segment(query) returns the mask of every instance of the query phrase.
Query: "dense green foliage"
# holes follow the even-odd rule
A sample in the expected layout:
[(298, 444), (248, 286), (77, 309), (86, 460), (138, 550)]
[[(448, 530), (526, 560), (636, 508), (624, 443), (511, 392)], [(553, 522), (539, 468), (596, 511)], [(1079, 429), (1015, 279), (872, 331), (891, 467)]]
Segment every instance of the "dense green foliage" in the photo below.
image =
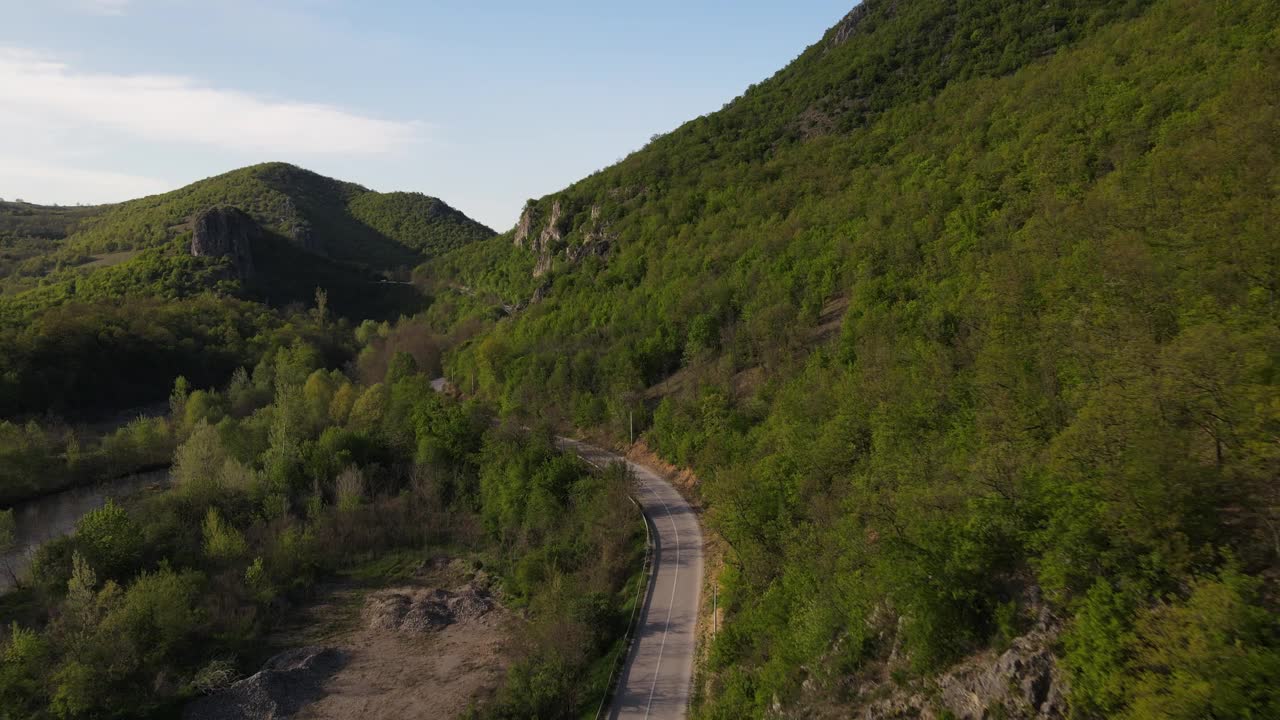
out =
[(225, 382), (237, 366), (252, 366), (259, 358), (301, 338), (319, 345), (334, 363), (351, 353), (350, 343), (333, 340), (315, 312), (280, 313), (255, 303), (205, 294), (179, 300), (137, 298), (116, 304), (79, 302), (52, 308), (27, 323), (0, 330), (5, 343), (0, 355), (0, 416), (22, 411), (68, 412), (81, 409), (104, 410), (133, 407), (164, 400), (175, 377), (183, 374), (201, 386)]
[(82, 220), (103, 211), (101, 206), (43, 206), (17, 201), (0, 200), (0, 237), (30, 237), (51, 240), (63, 239), (72, 234)]
[(0, 295), (17, 292), (34, 286), (39, 278), (68, 266), (80, 265), (93, 261), (91, 257), (82, 253), (59, 253), (65, 239), (75, 231), (81, 220), (102, 211), (100, 207), (41, 206), (17, 202), (0, 201)]
[[(1277, 499), (1280, 357), (1280, 163), (1280, 9), (1273, 2), (869, 2), (787, 68), (719, 112), (693, 121), (614, 166), (528, 207), (535, 237), (560, 205), (559, 239), (543, 259), (508, 235), (462, 248), (422, 270), (438, 297), (423, 322), (468, 341), (445, 359), (451, 378), (507, 411), (625, 434), (632, 413), (662, 455), (698, 470), (711, 523), (730, 547), (721, 596), (729, 616), (711, 652), (698, 712), (708, 718), (758, 717), (810, 687), (843, 703), (841, 676), (888, 663), (895, 674), (927, 674), (1024, 628), (1043, 606), (1061, 620), (1073, 713), (1087, 717), (1265, 717), (1276, 714), (1280, 629), (1276, 625)], [(604, 237), (607, 256), (574, 252)], [(535, 280), (530, 271), (549, 258), (552, 272)]]
[(389, 193), (365, 192), (354, 197), (347, 206), (353, 216), (381, 234), (406, 246), (426, 257), (434, 256), (492, 236), (494, 232), (438, 199), (418, 193), (395, 192)]
[(70, 427), (43, 427), (31, 420), (23, 426), (0, 420), (0, 506), (10, 505), (39, 496), (104, 479), (114, 478), (166, 465), (172, 456), (174, 439), (164, 418), (139, 417), (101, 436)]
[(183, 441), (174, 454), (171, 489), (138, 500), (132, 509), (111, 503), (81, 518), (73, 535), (40, 548), (21, 611), (0, 621), (0, 718), (172, 717), (182, 701), (260, 663), (262, 642), (291, 604), (311, 597), (317, 580), (340, 572), (355, 577), (400, 552), (423, 559), (434, 549), (464, 549), (499, 575), (506, 601), (528, 607), (527, 642), (502, 693), (485, 712), (495, 717), (525, 717), (535, 703), (542, 717), (575, 717), (603, 691), (609, 654), (622, 630), (641, 550), (639, 521), (626, 497), (625, 477), (618, 473), (591, 474), (583, 463), (555, 451), (550, 435), (494, 428), (479, 407), (436, 395), (410, 354), (398, 354), (378, 383), (360, 385), (323, 365), (321, 349), (299, 343), (263, 359), (251, 373), (239, 371), (224, 392), (193, 390), (184, 380), (176, 385), (164, 429)]

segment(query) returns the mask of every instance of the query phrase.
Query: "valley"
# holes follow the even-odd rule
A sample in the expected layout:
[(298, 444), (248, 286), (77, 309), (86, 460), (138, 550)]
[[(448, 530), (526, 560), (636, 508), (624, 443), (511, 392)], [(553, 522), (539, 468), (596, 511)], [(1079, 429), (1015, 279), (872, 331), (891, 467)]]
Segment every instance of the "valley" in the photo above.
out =
[[(585, 177), (511, 208), (514, 225), (498, 232), (431, 194), (377, 191), (282, 162), (256, 164), (133, 201), (78, 207), (0, 201), (0, 559), (12, 572), (0, 584), (0, 719), (129, 718), (770, 718), (1134, 720), (1280, 717), (1280, 70), (1280, 9), (1275, 2), (864, 0), (769, 77)], [(537, 113), (505, 110), (490, 120), (533, 132)], [(531, 170), (516, 156), (495, 189)]]

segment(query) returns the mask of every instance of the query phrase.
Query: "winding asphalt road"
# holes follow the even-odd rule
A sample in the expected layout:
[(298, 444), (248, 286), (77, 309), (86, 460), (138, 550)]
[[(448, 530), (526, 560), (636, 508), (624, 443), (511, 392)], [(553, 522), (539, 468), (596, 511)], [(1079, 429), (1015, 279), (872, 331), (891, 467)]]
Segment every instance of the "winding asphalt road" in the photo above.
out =
[(559, 445), (599, 467), (624, 461), (636, 480), (636, 499), (651, 525), (654, 542), (654, 568), (631, 648), (610, 707), (609, 718), (618, 720), (643, 718), (653, 720), (682, 719), (686, 717), (690, 697), (696, 636), (695, 632), (703, 572), (703, 541), (697, 517), (682, 496), (654, 471), (611, 452), (582, 442), (561, 438)]

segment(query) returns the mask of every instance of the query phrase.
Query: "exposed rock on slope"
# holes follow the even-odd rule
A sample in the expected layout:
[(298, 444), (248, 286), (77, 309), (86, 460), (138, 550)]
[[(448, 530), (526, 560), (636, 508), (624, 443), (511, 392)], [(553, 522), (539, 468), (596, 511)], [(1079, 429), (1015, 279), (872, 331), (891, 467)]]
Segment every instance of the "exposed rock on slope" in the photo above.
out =
[(866, 706), (861, 716), (864, 720), (877, 720), (883, 718), (942, 718), (944, 711), (959, 720), (979, 720), (992, 717), (1017, 718), (1027, 720), (1058, 720), (1067, 716), (1063, 683), (1051, 649), (1056, 633), (1044, 628), (1038, 629), (1013, 641), (1008, 649), (998, 655), (984, 654), (970, 658), (937, 677), (929, 689), (911, 688), (896, 691), (887, 698), (873, 702)]
[(832, 49), (841, 45), (848, 41), (854, 34), (861, 22), (868, 15), (868, 5), (864, 2), (853, 8), (837, 25), (833, 30), (828, 45), (828, 49)]
[(532, 249), (538, 254), (538, 260), (533, 271), (534, 277), (539, 277), (549, 271), (552, 265), (552, 257), (555, 250), (555, 245), (561, 241), (563, 235), (559, 226), (562, 218), (562, 205), (558, 199), (553, 204), (550, 216)]
[(531, 232), (533, 221), (533, 211), (536, 206), (534, 201), (530, 200), (525, 206), (522, 212), (514, 233), (513, 243), (518, 247), (523, 247)]
[[(566, 209), (558, 198), (552, 202), (546, 222), (541, 225), (541, 230), (534, 236), (536, 204), (532, 202), (526, 205), (513, 234), (513, 244), (517, 247), (526, 247), (537, 256), (532, 275), (536, 278), (544, 275), (551, 270), (556, 253), (563, 250), (564, 256), (570, 263), (576, 264), (588, 256), (604, 257), (609, 253), (615, 236), (607, 231), (607, 226), (602, 220), (602, 211), (600, 205), (592, 205), (589, 223), (577, 228), (566, 228)], [(542, 297), (535, 297), (529, 302), (537, 302)], [(567, 214), (572, 217), (572, 207)]]
[(193, 234), (190, 247), (191, 256), (199, 257), (228, 258), (237, 277), (244, 279), (252, 276), (254, 268), (252, 254), (253, 239), (259, 235), (260, 229), (249, 215), (234, 207), (215, 207), (201, 213), (193, 220)]
[(857, 717), (863, 720), (907, 719), (940, 720), (948, 716), (957, 720), (981, 720), (994, 717), (1025, 720), (1060, 720), (1067, 716), (1066, 683), (1052, 652), (1062, 626), (1036, 595), (1029, 601), (1029, 609), (1037, 615), (1033, 626), (1025, 633), (1013, 639), (1003, 651), (990, 650), (967, 657), (940, 674), (903, 683), (891, 678), (905, 661), (903, 653), (902, 618), (892, 623), (886, 614), (880, 616), (881, 636), (891, 647), (887, 660), (877, 669), (850, 676), (838, 676), (825, 682), (814, 676), (804, 683), (802, 693), (794, 705), (775, 704), (774, 711), (780, 718)]

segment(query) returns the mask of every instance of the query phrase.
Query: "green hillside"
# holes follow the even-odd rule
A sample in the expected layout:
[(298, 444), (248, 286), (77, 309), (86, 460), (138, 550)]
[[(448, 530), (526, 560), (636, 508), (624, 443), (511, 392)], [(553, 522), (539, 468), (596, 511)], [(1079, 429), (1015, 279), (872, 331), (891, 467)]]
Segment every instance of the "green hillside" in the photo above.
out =
[(974, 2), (869, 0), (789, 66), (716, 113), (693, 120), (616, 165), (529, 205), (517, 231), (454, 251), (422, 270), (442, 294), (425, 316), (437, 331), (474, 336), (446, 360), (451, 378), (507, 411), (627, 436), (630, 417), (662, 456), (697, 470), (708, 521), (728, 545), (719, 596), (727, 616), (699, 674), (700, 717), (835, 716), (905, 692), (936, 713), (946, 709), (927, 679), (1032, 632), (1053, 655), (1057, 684), (1076, 717), (1265, 717), (1279, 714), (1280, 628), (1276, 623), (1280, 376), (1280, 200), (1280, 6), (1268, 1)]
[(193, 214), (210, 207), (229, 205), (245, 210), (266, 228), (324, 253), (334, 259), (380, 270), (415, 263), (428, 256), (493, 235), (492, 231), (434, 198), (412, 193), (377, 193), (355, 184), (336, 180), (284, 163), (268, 163), (240, 169), (195, 183), (175, 191), (112, 206), (83, 222), (70, 244), (76, 248), (100, 253), (158, 246), (178, 235)]
[[(252, 365), (270, 343), (265, 338), (280, 328), (298, 324), (285, 317), (316, 304), (323, 290), (325, 312), (352, 320), (393, 317), (422, 308), (428, 300), (417, 288), (396, 280), (425, 258), (493, 235), (492, 231), (439, 200), (418, 194), (382, 194), (281, 163), (268, 163), (230, 172), (168, 193), (114, 205), (89, 208), (44, 207), (20, 203), (0, 204), (0, 417), (22, 412), (117, 408), (163, 398), (178, 373), (202, 385), (224, 382), (235, 366)], [(227, 257), (192, 255), (193, 221), (210, 208), (233, 208), (247, 214), (252, 271), (237, 269)]]
[[(205, 179), (171, 192), (114, 205), (79, 208), (39, 206), (21, 203), (0, 203), (0, 238), (10, 247), (25, 246), (22, 258), (15, 249), (0, 258), (9, 262), (0, 267), (0, 279), (14, 275), (42, 278), (45, 285), (132, 258), (133, 253), (189, 244), (192, 218), (207, 208), (229, 206), (244, 210), (269, 234), (320, 257), (361, 270), (383, 272), (414, 266), (424, 259), (495, 234), (438, 199), (415, 193), (378, 193), (283, 163), (266, 163)], [(37, 253), (32, 240), (46, 241)], [(0, 288), (15, 292), (12, 282)]]

